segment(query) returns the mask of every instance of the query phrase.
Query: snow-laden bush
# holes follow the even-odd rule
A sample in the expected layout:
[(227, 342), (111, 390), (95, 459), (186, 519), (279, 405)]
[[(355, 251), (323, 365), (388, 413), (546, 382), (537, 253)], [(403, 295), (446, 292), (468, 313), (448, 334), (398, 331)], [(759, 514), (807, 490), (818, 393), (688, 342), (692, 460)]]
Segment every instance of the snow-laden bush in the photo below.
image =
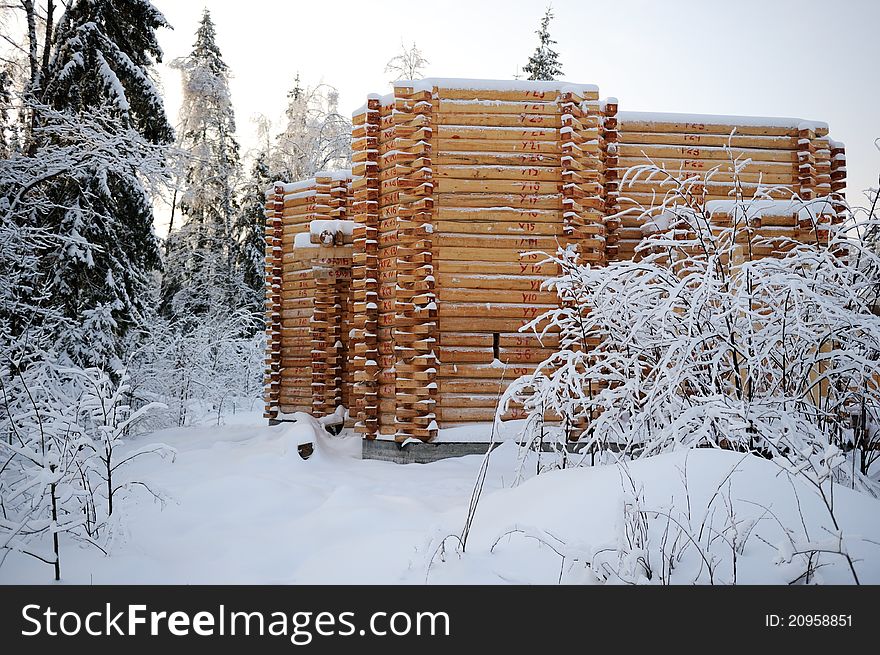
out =
[(151, 319), (149, 327), (132, 339), (130, 363), (132, 402), (136, 404), (157, 401), (167, 406), (166, 412), (155, 414), (151, 427), (182, 426), (210, 417), (219, 425), (224, 414), (251, 410), (258, 404), (262, 393), (265, 351), (265, 339), (262, 333), (253, 334), (256, 327), (254, 316), (245, 309), (226, 316), (211, 315), (183, 320), (158, 317)]
[[(521, 403), (529, 415), (527, 440), (554, 440), (561, 445), (575, 439), (590, 453), (612, 458), (648, 456), (682, 447), (725, 447), (791, 460), (798, 469), (812, 468), (820, 485), (841, 451), (855, 447), (872, 454), (880, 444), (876, 427), (880, 413), (880, 317), (874, 314), (880, 288), (880, 256), (855, 235), (878, 223), (876, 216), (858, 217), (852, 212), (841, 226), (824, 225), (829, 202), (791, 200), (791, 209), (802, 225), (812, 224), (812, 239), (774, 239), (777, 256), (757, 256), (757, 247), (768, 243), (756, 227), (765, 199), (739, 197), (729, 206), (730, 225), (713, 225), (709, 210), (689, 191), (698, 180), (679, 180), (651, 164), (630, 172), (630, 179), (667, 176), (672, 191), (659, 204), (642, 212), (650, 231), (635, 260), (615, 261), (605, 266), (582, 265), (571, 250), (561, 250), (549, 259), (561, 267), (561, 275), (548, 284), (558, 292), (561, 307), (544, 313), (522, 329), (560, 333), (560, 349), (508, 388), (498, 408), (502, 414), (511, 402)], [(834, 475), (856, 484), (864, 483), (872, 457), (862, 458), (860, 469), (833, 465)]]
[(151, 490), (145, 481), (133, 480), (124, 475), (124, 465), (145, 454), (170, 455), (173, 450), (158, 443), (135, 449), (124, 449), (124, 440), (133, 425), (158, 407), (156, 403), (147, 404), (134, 412), (125, 401), (129, 391), (127, 372), (118, 370), (115, 381), (101, 370), (63, 367), (42, 358), (23, 368), (13, 365), (0, 369), (0, 544), (0, 566), (10, 551), (21, 552), (53, 566), (55, 579), (60, 579), (61, 534), (104, 550), (119, 520), (119, 498), (135, 487)]

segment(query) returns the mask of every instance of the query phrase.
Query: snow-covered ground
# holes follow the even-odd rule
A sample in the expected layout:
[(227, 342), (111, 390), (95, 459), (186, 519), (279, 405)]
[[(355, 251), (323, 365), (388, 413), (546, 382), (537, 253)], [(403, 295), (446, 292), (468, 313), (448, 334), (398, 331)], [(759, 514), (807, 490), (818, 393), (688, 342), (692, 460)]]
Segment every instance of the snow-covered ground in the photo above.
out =
[[(718, 533), (707, 562), (692, 544), (678, 557), (673, 582), (707, 581), (707, 564), (713, 564), (715, 581), (730, 581), (733, 573), (730, 540), (746, 542), (737, 557), (737, 583), (788, 583), (799, 571), (785, 561), (794, 549), (779, 525), (790, 527), (795, 544), (809, 540), (829, 547), (831, 522), (814, 493), (799, 481), (791, 482), (773, 462), (731, 452), (704, 449), (659, 456), (628, 466), (637, 494), (620, 467), (610, 466), (549, 472), (512, 486), (518, 469), (516, 444), (508, 441), (492, 454), (485, 486), (463, 555), (456, 551), (455, 539), (445, 536), (461, 534), (482, 457), (471, 456), (423, 465), (401, 465), (359, 459), (360, 445), (356, 438), (320, 436), (315, 454), (306, 462), (299, 457), (296, 445), (311, 434), (311, 425), (266, 427), (255, 413), (225, 426), (165, 430), (138, 438), (138, 444), (161, 440), (178, 450), (175, 462), (145, 457), (133, 463), (128, 476), (149, 481), (168, 498), (164, 506), (144, 493), (127, 498), (125, 529), (119, 531), (107, 557), (95, 549), (66, 542), (62, 551), (62, 576), (65, 583), (533, 583), (595, 582), (584, 561), (602, 570), (638, 571), (639, 556), (648, 553), (655, 583), (663, 571), (659, 550), (666, 534), (667, 552), (690, 507), (689, 533), (698, 540), (701, 525), (714, 525), (715, 533), (704, 527), (702, 541)], [(880, 500), (835, 487), (835, 511), (861, 582), (880, 583)], [(15, 553), (0, 568), (0, 583), (50, 583), (50, 567)], [(824, 554), (818, 573), (824, 582), (853, 582), (850, 569), (841, 555)], [(641, 550), (625, 537), (638, 523), (624, 520), (627, 503), (645, 510), (647, 522), (648, 548)], [(727, 518), (732, 504), (737, 530)], [(707, 521), (705, 509), (714, 495)]]

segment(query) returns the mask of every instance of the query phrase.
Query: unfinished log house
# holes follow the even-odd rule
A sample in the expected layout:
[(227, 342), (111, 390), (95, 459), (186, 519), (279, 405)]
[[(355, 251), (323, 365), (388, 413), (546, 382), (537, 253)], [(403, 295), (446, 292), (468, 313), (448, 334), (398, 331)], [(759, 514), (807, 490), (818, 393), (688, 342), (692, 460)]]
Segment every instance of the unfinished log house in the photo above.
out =
[[(690, 190), (708, 204), (719, 225), (730, 218), (729, 200), (739, 194), (749, 197), (761, 186), (768, 198), (841, 198), (845, 187), (844, 146), (829, 139), (826, 124), (792, 119), (619, 112), (616, 98), (600, 99), (597, 86), (551, 82), (429, 79), (396, 83), (392, 95), (373, 95), (353, 115), (353, 169), (291, 184), (277, 183), (267, 194), (267, 418), (275, 421), (296, 410), (321, 415), (347, 406), (352, 427), (368, 438), (432, 440), (440, 428), (492, 420), (499, 391), (551, 353), (557, 342), (517, 331), (524, 323), (557, 304), (555, 293), (542, 289), (542, 283), (559, 272), (536, 251), (555, 252), (558, 246), (574, 246), (582, 260), (596, 264), (634, 256), (646, 232), (645, 218), (618, 214), (625, 209), (656, 204), (669, 190), (669, 180), (626, 177), (630, 167), (651, 162), (679, 177), (713, 175)], [(810, 238), (817, 233), (817, 217), (806, 218), (783, 203), (770, 202), (754, 225), (781, 237)], [(833, 222), (838, 204), (830, 203), (818, 222)], [(515, 409), (504, 418), (519, 418)]]

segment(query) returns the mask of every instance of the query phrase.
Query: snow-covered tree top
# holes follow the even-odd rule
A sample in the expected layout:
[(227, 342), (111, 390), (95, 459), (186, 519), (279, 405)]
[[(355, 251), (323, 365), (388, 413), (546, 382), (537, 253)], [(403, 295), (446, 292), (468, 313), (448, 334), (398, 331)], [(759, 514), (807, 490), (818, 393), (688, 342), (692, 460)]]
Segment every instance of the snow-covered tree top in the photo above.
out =
[(825, 122), (786, 117), (771, 117), (726, 115), (655, 112), (621, 111), (616, 114), (621, 123), (631, 122), (654, 123), (676, 123), (736, 125), (755, 127), (777, 127), (795, 129), (827, 130), (829, 125)]

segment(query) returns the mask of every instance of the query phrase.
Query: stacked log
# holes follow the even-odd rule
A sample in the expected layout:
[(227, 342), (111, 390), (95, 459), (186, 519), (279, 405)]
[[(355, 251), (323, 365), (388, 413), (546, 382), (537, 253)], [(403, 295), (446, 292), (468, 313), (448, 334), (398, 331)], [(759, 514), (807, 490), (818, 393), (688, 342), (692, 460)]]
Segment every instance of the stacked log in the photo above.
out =
[(368, 438), (375, 438), (378, 428), (378, 252), (377, 233), (379, 198), (378, 146), (380, 98), (371, 96), (363, 107), (353, 114), (352, 152), (353, 178), (351, 186), (352, 198), (352, 216), (356, 225), (353, 232), (354, 252), (352, 262), (351, 298), (352, 304), (352, 324), (349, 351), (352, 355), (352, 384), (351, 400), (355, 420), (354, 429)]
[(267, 346), (266, 353), (266, 373), (264, 381), (265, 419), (274, 420), (278, 418), (280, 410), (280, 399), (282, 382), (281, 375), (282, 324), (281, 317), (283, 272), (282, 257), (282, 248), (283, 184), (277, 183), (266, 192), (265, 215), (266, 219), (265, 242), (265, 259), (266, 301), (265, 324)]
[[(827, 238), (827, 227), (842, 216), (846, 169), (843, 146), (829, 139), (826, 125), (798, 120), (619, 112), (616, 98), (600, 101), (596, 87), (563, 83), (432, 79), (398, 82), (388, 96), (371, 95), (353, 115), (353, 174), (324, 174), (296, 184), (277, 184), (267, 195), (267, 339), (266, 416), (273, 419), (295, 410), (327, 415), (342, 405), (351, 408), (352, 426), (366, 437), (432, 440), (440, 427), (493, 420), (500, 392), (560, 347), (558, 334), (520, 333), (522, 325), (558, 304), (557, 294), (542, 285), (560, 270), (541, 253), (554, 254), (559, 247), (575, 247), (581, 261), (596, 265), (632, 256), (644, 236), (646, 219), (622, 211), (658, 203), (669, 189), (661, 175), (629, 183), (625, 173), (632, 166), (654, 162), (676, 177), (699, 178), (689, 189), (694, 207), (706, 201), (713, 225), (721, 231), (737, 217), (736, 199), (748, 199), (760, 187), (772, 200), (754, 204), (748, 222), (764, 240), (752, 245), (756, 256), (780, 254), (792, 241)], [(816, 200), (807, 211), (790, 201), (792, 195)], [(522, 418), (522, 410), (513, 406), (504, 418)]]
[(348, 267), (343, 253), (326, 252), (320, 243), (313, 243), (310, 228), (313, 221), (339, 219), (347, 212), (348, 187), (351, 177), (350, 171), (318, 173), (315, 178), (276, 187), (276, 196), (283, 199), (275, 204), (280, 210), (282, 275), (280, 311), (280, 379), (279, 408), (282, 413), (301, 412), (324, 414), (335, 410), (338, 395), (336, 378), (340, 377), (338, 357), (328, 350), (328, 343), (336, 344), (341, 328), (341, 303), (336, 297), (334, 267)]
[(377, 238), (379, 247), (378, 266), (378, 384), (378, 432), (383, 435), (394, 435), (396, 430), (396, 359), (394, 345), (394, 328), (396, 320), (398, 237), (397, 227), (399, 203), (398, 181), (406, 165), (416, 157), (395, 147), (395, 138), (400, 131), (395, 126), (396, 115), (395, 96), (391, 93), (380, 98), (379, 111), (379, 220)]
[[(619, 207), (623, 211), (658, 205), (674, 185), (672, 178), (697, 178), (697, 182), (689, 187), (690, 201), (695, 204), (705, 201), (752, 197), (760, 188), (768, 197), (783, 200), (796, 195), (806, 199), (815, 197), (821, 181), (825, 186), (824, 168), (831, 154), (821, 141), (828, 133), (827, 125), (798, 119), (622, 112), (618, 114), (620, 144), (617, 150), (617, 173), (621, 178), (630, 167), (652, 163), (666, 170), (670, 176), (660, 175), (623, 184), (620, 193)], [(643, 236), (642, 227), (645, 221), (637, 211), (621, 217), (617, 258), (631, 258)]]
[(394, 323), (392, 334), (394, 347), (395, 419), (395, 440), (402, 441), (411, 438), (428, 440), (436, 436), (438, 426), (434, 410), (437, 390), (435, 379), (436, 367), (437, 304), (434, 288), (432, 209), (434, 205), (434, 188), (432, 168), (432, 155), (434, 138), (431, 120), (431, 92), (404, 85), (395, 85), (395, 103), (391, 147), (396, 157), (394, 181), (388, 190), (391, 202), (396, 202), (396, 266), (397, 272)]
[[(552, 253), (571, 242), (579, 246), (582, 259), (600, 264), (604, 259), (603, 190), (598, 93), (593, 86), (572, 86), (556, 82), (513, 82), (497, 83), (466, 80), (424, 80), (413, 84), (414, 100), (430, 113), (433, 140), (430, 166), (433, 182), (433, 210), (430, 214), (432, 278), (426, 282), (425, 301), (436, 297), (437, 325), (433, 352), (440, 362), (424, 378), (435, 383), (438, 393), (435, 413), (440, 426), (493, 420), (499, 394), (507, 384), (550, 354), (559, 341), (552, 333), (541, 342), (533, 335), (517, 332), (522, 325), (556, 304), (556, 293), (542, 289), (542, 283), (559, 270), (537, 251)], [(521, 417), (523, 411), (513, 408), (505, 417)]]
[(311, 323), (312, 341), (312, 389), (313, 415), (320, 416), (334, 413), (339, 406), (343, 406), (343, 383), (346, 365), (347, 351), (345, 344), (348, 340), (343, 334), (344, 322), (344, 303), (348, 302), (351, 274), (352, 223), (347, 219), (350, 180), (343, 177), (316, 176), (316, 190), (327, 197), (325, 214), (333, 220), (313, 220), (310, 224), (310, 244), (319, 248), (301, 248), (298, 254), (308, 259), (315, 281), (314, 310)]
[(606, 260), (613, 260), (617, 257), (620, 221), (617, 215), (619, 209), (618, 205), (619, 191), (619, 172), (617, 164), (617, 156), (619, 139), (617, 114), (618, 110), (618, 102), (616, 98), (610, 97), (600, 102), (600, 131), (601, 165), (604, 181), (602, 195), (604, 201), (605, 251)]
[(745, 204), (735, 200), (718, 200), (708, 201), (705, 206), (712, 226), (718, 232), (735, 224), (743, 229), (736, 229), (738, 248), (734, 251), (740, 259), (757, 259), (769, 256), (780, 256), (798, 243), (827, 244), (830, 234), (829, 228), (836, 220), (836, 210), (833, 203), (823, 197), (811, 200), (794, 199), (784, 200), (756, 200)]
[(835, 208), (837, 212), (837, 222), (843, 222), (845, 215), (846, 165), (845, 147), (843, 143), (833, 140), (829, 142), (831, 159), (830, 166), (830, 174), (831, 196), (835, 204)]

